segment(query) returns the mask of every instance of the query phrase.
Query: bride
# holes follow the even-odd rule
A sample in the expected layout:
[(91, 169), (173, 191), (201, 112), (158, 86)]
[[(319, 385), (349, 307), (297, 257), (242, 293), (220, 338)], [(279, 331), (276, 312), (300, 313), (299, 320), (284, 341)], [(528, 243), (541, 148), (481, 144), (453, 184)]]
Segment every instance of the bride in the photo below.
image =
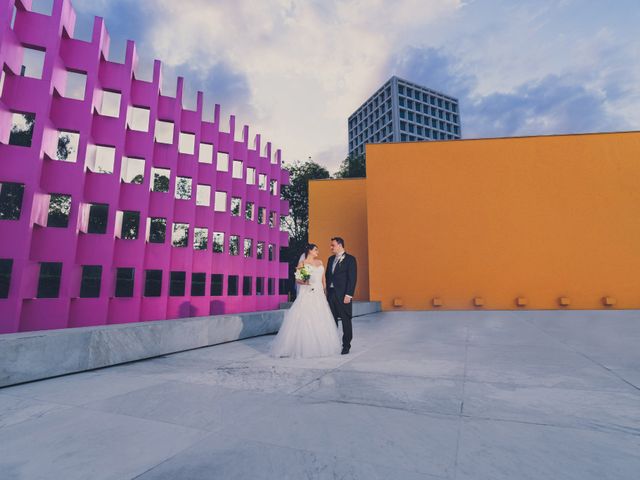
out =
[(307, 244), (302, 260), (298, 266), (298, 270), (306, 266), (312, 274), (308, 282), (296, 281), (299, 285), (298, 296), (290, 308), (285, 314), (281, 327), (271, 346), (271, 355), (275, 357), (290, 357), (295, 358), (328, 356), (340, 353), (341, 343), (337, 328), (326, 297), (326, 287), (323, 262), (318, 258), (320, 252), (315, 244)]

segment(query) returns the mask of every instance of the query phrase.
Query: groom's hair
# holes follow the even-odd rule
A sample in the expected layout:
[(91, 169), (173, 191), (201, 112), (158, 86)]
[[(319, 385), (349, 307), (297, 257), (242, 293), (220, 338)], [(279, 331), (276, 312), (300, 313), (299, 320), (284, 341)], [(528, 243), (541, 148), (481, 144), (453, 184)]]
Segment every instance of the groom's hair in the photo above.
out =
[(344, 239), (340, 237), (333, 237), (332, 236), (331, 241), (335, 241), (344, 248), (345, 242), (344, 244)]

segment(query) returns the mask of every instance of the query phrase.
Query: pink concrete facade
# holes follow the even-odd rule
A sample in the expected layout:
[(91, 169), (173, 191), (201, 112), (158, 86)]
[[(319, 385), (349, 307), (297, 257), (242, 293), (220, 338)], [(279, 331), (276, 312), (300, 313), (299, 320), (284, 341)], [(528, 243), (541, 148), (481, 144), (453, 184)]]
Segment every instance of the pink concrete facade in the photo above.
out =
[[(288, 245), (288, 234), (280, 230), (280, 217), (288, 214), (288, 203), (280, 198), (281, 187), (289, 182), (288, 172), (282, 168), (280, 151), (273, 151), (270, 143), (263, 144), (258, 134), (249, 142), (249, 128), (245, 125), (239, 142), (233, 115), (228, 132), (220, 130), (220, 107), (216, 105), (214, 122), (203, 121), (203, 93), (198, 93), (196, 111), (182, 108), (183, 79), (178, 79), (176, 98), (160, 94), (161, 62), (155, 61), (152, 81), (137, 80), (133, 73), (137, 58), (134, 42), (128, 42), (125, 63), (108, 62), (109, 37), (102, 19), (96, 17), (91, 42), (73, 39), (75, 15), (69, 0), (54, 0), (51, 16), (32, 12), (29, 0), (0, 0), (0, 61), (2, 65), (0, 108), (0, 190), (0, 198), (5, 204), (0, 224), (0, 257), (5, 295), (0, 295), (0, 333), (179, 318), (215, 314), (275, 309), (285, 298), (278, 284), (289, 275), (286, 263), (279, 263), (279, 247)], [(16, 145), (12, 138), (14, 112), (35, 114), (30, 146)], [(53, 226), (51, 194), (72, 196), (67, 227)], [(45, 51), (40, 78), (21, 75), (26, 49)], [(60, 160), (58, 139), (61, 131), (79, 135), (75, 161)], [(70, 99), (65, 93), (69, 72), (87, 74), (84, 96)], [(108, 206), (105, 233), (91, 233), (92, 205)], [(110, 167), (96, 169), (90, 158), (98, 145), (114, 153)], [(145, 160), (142, 183), (130, 182), (125, 171), (131, 159)], [(147, 132), (131, 129), (132, 107), (142, 108), (149, 116)], [(116, 296), (120, 269), (133, 269), (133, 290)], [(165, 242), (151, 243), (150, 219), (166, 219)], [(124, 212), (139, 212), (137, 234), (126, 237), (122, 224)], [(120, 103), (115, 115), (104, 115), (103, 92), (119, 93)], [(188, 224), (187, 246), (173, 246), (172, 233), (174, 224)], [(169, 169), (168, 193), (155, 185), (152, 169)], [(156, 120), (173, 123), (170, 143), (159, 142)], [(176, 198), (177, 177), (191, 185), (191, 198)], [(18, 219), (8, 212), (7, 203), (17, 204), (14, 192), (22, 190)], [(43, 262), (61, 265), (61, 275), (44, 274)], [(213, 233), (224, 234), (223, 252), (214, 252)], [(38, 294), (57, 283), (58, 296)], [(239, 252), (230, 253), (231, 236), (238, 237)], [(240, 215), (231, 215), (231, 199), (240, 203)], [(224, 161), (225, 153), (230, 157), (227, 171), (217, 163)], [(196, 205), (197, 185), (202, 186), (201, 204)], [(216, 192), (225, 193), (227, 198), (216, 205)], [(196, 227), (200, 234), (197, 250), (193, 240)], [(156, 284), (150, 287), (150, 270), (155, 272)], [(252, 242), (245, 253), (245, 239)], [(123, 281), (124, 291), (132, 286)], [(206, 249), (202, 247), (206, 228)], [(94, 268), (92, 278), (86, 267)]]

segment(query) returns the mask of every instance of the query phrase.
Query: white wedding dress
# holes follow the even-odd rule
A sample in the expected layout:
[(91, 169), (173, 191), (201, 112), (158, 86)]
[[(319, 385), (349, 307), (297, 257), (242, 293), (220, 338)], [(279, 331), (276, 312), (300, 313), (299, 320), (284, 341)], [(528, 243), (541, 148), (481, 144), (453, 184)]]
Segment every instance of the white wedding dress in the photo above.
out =
[(322, 280), (324, 273), (324, 267), (309, 265), (311, 277), (308, 285), (299, 285), (298, 295), (289, 310), (285, 312), (284, 320), (277, 335), (271, 344), (271, 355), (275, 357), (287, 357), (296, 358), (329, 356), (338, 354), (341, 350), (341, 342), (336, 324), (323, 290)]

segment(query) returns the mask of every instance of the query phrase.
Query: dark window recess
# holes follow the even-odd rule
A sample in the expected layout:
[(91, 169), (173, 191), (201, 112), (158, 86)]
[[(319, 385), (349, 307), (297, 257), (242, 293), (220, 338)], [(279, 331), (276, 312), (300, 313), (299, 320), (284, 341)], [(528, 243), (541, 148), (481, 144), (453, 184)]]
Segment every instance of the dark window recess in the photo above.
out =
[(144, 295), (146, 297), (159, 297), (161, 294), (162, 274), (162, 270), (146, 270), (145, 286)]
[(134, 278), (135, 272), (134, 268), (122, 267), (124, 268), (117, 268), (116, 278), (116, 282), (115, 297), (133, 297), (134, 289)]
[(80, 293), (80, 298), (96, 298), (100, 296), (102, 266), (83, 266)]
[(59, 292), (62, 268), (62, 263), (58, 262), (44, 262), (40, 264), (40, 270), (37, 295), (38, 298), (58, 298)]
[(121, 238), (124, 239), (137, 239), (139, 234), (140, 212), (132, 211), (124, 211), (122, 219)]
[(211, 296), (223, 296), (223, 274), (211, 274), (211, 286), (210, 290), (211, 292)]
[(150, 223), (149, 243), (164, 243), (166, 235), (166, 218), (151, 218)]
[(268, 295), (275, 295), (275, 279), (273, 278), (269, 278), (268, 281)]
[(93, 234), (105, 234), (107, 230), (108, 217), (108, 213), (109, 207), (107, 204), (94, 204), (90, 205), (88, 228), (87, 232)]
[(8, 298), (9, 294), (11, 279), (13, 260), (11, 259), (0, 259), (0, 298)]
[(252, 277), (248, 276), (244, 276), (243, 279), (243, 296), (247, 296), (252, 295)]
[(282, 295), (288, 295), (289, 291), (289, 282), (287, 278), (281, 278), (279, 281), (279, 294)]
[(264, 279), (263, 277), (259, 277), (257, 278), (256, 279), (256, 295), (261, 296), (265, 295), (264, 294)]
[(205, 296), (205, 290), (206, 274), (202, 273), (195, 272), (192, 273), (191, 290), (191, 296)]
[(171, 271), (170, 274), (170, 287), (169, 296), (185, 296), (186, 272), (180, 271)]
[(21, 209), (24, 191), (24, 184), (16, 183), (0, 183), (0, 220), (20, 220)]
[(239, 278), (237, 275), (229, 275), (228, 278), (228, 290), (227, 295), (230, 296), (238, 296)]
[(47, 223), (47, 227), (66, 228), (68, 225), (71, 206), (71, 196), (62, 194), (51, 194), (50, 197)]

